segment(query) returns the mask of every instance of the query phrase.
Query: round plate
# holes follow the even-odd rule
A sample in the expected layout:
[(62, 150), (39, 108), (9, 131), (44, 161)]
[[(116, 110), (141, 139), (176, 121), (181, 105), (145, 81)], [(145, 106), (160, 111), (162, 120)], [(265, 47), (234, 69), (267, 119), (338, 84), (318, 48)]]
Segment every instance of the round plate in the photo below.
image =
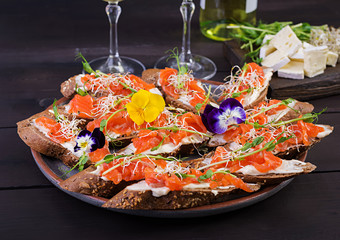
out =
[[(131, 210), (110, 208), (109, 210), (134, 215), (163, 218), (179, 218), (200, 217), (212, 215), (229, 212), (235, 210), (249, 206), (261, 201), (273, 195), (289, 184), (292, 180), (292, 178), (281, 183), (265, 187), (254, 193), (249, 194), (235, 195), (234, 198), (228, 201), (204, 206), (186, 209), (174, 210)], [(59, 183), (65, 179), (73, 175), (79, 171), (75, 170), (65, 175), (64, 173), (69, 169), (60, 161), (43, 155), (31, 149), (34, 159), (42, 173), (57, 187), (68, 194), (78, 199), (98, 207), (101, 207), (108, 199), (90, 196), (78, 193), (70, 192), (59, 187)], [(307, 153), (304, 153), (300, 160), (305, 161)]]

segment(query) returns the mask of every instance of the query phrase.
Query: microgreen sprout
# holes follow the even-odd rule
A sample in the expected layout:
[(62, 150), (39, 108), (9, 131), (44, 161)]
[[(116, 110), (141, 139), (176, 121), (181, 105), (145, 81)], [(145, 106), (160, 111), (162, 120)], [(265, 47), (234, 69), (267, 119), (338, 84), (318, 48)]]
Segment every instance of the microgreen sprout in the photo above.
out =
[(52, 106), (53, 106), (54, 117), (55, 116), (57, 122), (59, 122), (61, 120), (60, 115), (58, 112), (57, 107), (57, 101), (55, 98)]

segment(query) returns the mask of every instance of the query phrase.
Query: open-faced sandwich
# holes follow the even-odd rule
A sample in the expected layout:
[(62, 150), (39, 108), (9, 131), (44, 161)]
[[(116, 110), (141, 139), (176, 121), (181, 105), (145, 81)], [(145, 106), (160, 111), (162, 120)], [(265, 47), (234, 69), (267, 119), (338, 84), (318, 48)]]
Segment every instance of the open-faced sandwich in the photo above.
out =
[[(252, 62), (241, 69), (224, 84), (211, 90), (183, 69), (149, 69), (144, 72), (142, 78), (133, 75), (105, 74), (97, 71), (75, 76), (64, 82), (61, 87), (61, 91), (66, 98), (54, 103), (50, 108), (18, 123), (18, 133), (25, 143), (37, 152), (62, 160), (65, 164), (73, 169), (78, 168), (79, 172), (61, 182), (60, 187), (68, 191), (106, 198), (107, 202), (102, 206), (107, 208), (140, 209), (178, 209), (196, 207), (226, 201), (237, 196), (251, 193), (260, 190), (263, 185), (276, 184), (300, 174), (306, 174), (317, 168), (312, 164), (298, 160), (303, 152), (332, 132), (333, 127), (312, 123), (320, 113), (312, 113), (313, 108), (311, 104), (290, 99), (282, 100), (266, 99), (271, 73), (265, 74), (260, 66)], [(188, 156), (191, 160), (185, 160), (182, 156)]]

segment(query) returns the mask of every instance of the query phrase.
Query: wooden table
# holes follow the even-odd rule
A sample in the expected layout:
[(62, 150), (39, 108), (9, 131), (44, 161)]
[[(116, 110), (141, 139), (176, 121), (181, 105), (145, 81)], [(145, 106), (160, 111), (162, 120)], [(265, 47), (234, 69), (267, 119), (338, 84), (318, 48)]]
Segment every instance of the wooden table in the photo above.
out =
[[(108, 22), (104, 12), (105, 2), (80, 0), (67, 1), (35, 0), (26, 1), (2, 0), (0, 12), (0, 76), (1, 82), (0, 95), (2, 116), (0, 120), (0, 147), (2, 154), (0, 161), (0, 239), (98, 239), (175, 239), (340, 239), (340, 150), (340, 95), (311, 101), (318, 111), (327, 106), (328, 111), (321, 116), (319, 122), (335, 126), (335, 132), (309, 151), (307, 160), (319, 166), (314, 173), (298, 177), (285, 188), (265, 201), (237, 211), (205, 218), (187, 219), (157, 219), (138, 217), (115, 213), (89, 205), (69, 196), (52, 185), (43, 175), (35, 164), (29, 149), (19, 138), (16, 132), (16, 122), (43, 110), (53, 99), (61, 97), (59, 86), (61, 82), (81, 71), (81, 64), (74, 60), (76, 51), (80, 51), (89, 59), (106, 55), (108, 51)], [(181, 45), (182, 24), (179, 9), (180, 1), (164, 1), (150, 0), (144, 1), (128, 0), (121, 3), (123, 11), (119, 23), (119, 42), (121, 55), (137, 58), (150, 69), (154, 63), (166, 50)], [(258, 17), (267, 22), (278, 20), (306, 21), (316, 25), (327, 23), (339, 27), (339, 2), (335, 0), (322, 1), (294, 0), (279, 1), (259, 0)], [(229, 74), (230, 68), (222, 53), (222, 43), (212, 41), (202, 36), (198, 28), (199, 1), (195, 1), (196, 9), (192, 23), (192, 51), (197, 54), (204, 55), (212, 59), (218, 67), (218, 72), (213, 80), (220, 81)]]

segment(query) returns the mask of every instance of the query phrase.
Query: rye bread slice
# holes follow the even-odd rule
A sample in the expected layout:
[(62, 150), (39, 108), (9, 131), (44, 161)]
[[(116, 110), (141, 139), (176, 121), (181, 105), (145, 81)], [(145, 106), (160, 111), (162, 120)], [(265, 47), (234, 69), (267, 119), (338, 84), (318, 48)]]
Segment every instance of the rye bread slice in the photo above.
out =
[[(289, 110), (280, 120), (283, 121), (289, 120), (297, 118), (301, 115), (308, 114), (306, 113), (310, 113), (313, 111), (314, 107), (313, 105), (307, 102), (301, 102), (296, 100), (295, 104), (293, 107), (294, 110), (290, 109)], [(295, 110), (297, 111), (294, 111)]]
[(249, 104), (245, 106), (244, 107), (245, 110), (250, 109), (254, 107), (260, 103), (261, 102), (265, 100), (268, 92), (269, 84), (268, 85), (264, 90), (262, 90), (258, 97), (254, 101)]
[(316, 166), (308, 162), (307, 161), (304, 165), (302, 161), (301, 164), (297, 164), (301, 167), (303, 171), (298, 173), (280, 173), (276, 174), (274, 173), (270, 173), (262, 175), (253, 175), (238, 173), (232, 173), (235, 175), (240, 178), (244, 181), (250, 183), (260, 183), (264, 185), (276, 184), (281, 182), (299, 175), (306, 174), (310, 173), (316, 169)]
[(160, 73), (160, 69), (156, 69), (154, 68), (152, 69), (147, 69), (142, 72), (142, 80), (150, 84), (154, 84), (156, 87), (157, 83), (157, 82), (159, 78)]
[[(212, 190), (207, 188), (196, 188), (188, 190), (174, 191), (167, 192), (168, 194), (158, 197), (153, 196), (152, 190), (131, 190), (127, 187), (105, 203), (102, 207), (108, 208), (131, 209), (156, 210), (169, 210), (189, 208), (212, 204), (214, 203), (223, 202), (231, 199), (232, 195), (239, 192), (243, 191), (233, 186), (231, 188), (225, 189)], [(256, 184), (251, 185), (252, 189), (256, 191), (260, 189), (260, 185)]]
[(76, 76), (74, 76), (70, 78), (62, 83), (60, 87), (60, 91), (64, 97), (68, 98), (72, 98), (73, 97), (75, 93), (76, 83)]
[(69, 150), (64, 147), (58, 143), (54, 142), (34, 126), (34, 120), (40, 117), (54, 118), (54, 116), (48, 109), (40, 113), (34, 115), (29, 118), (24, 120), (17, 123), (17, 130), (18, 134), (23, 141), (30, 147), (34, 150), (47, 156), (53, 157), (62, 160), (65, 165), (72, 167), (78, 162), (78, 158)]
[[(158, 81), (160, 76), (160, 69), (148, 69), (142, 72), (142, 80), (149, 83), (153, 83), (161, 92), (165, 99), (166, 104), (174, 107), (183, 109), (187, 111), (197, 113), (197, 112), (196, 108), (192, 106), (188, 103), (189, 104), (186, 104), (165, 93), (162, 87), (158, 85)], [(213, 98), (209, 98), (210, 102), (216, 103), (216, 102)], [(201, 109), (200, 112), (203, 113), (204, 109)], [(200, 80), (195, 79), (198, 81)]]
[(127, 186), (131, 184), (135, 183), (135, 181), (128, 182), (122, 181), (118, 184), (116, 184), (112, 181), (103, 179), (98, 175), (92, 172), (96, 170), (97, 167), (91, 166), (86, 169), (78, 173), (63, 181), (59, 184), (61, 188), (70, 191), (93, 196), (97, 196), (101, 197), (110, 198), (122, 190)]

